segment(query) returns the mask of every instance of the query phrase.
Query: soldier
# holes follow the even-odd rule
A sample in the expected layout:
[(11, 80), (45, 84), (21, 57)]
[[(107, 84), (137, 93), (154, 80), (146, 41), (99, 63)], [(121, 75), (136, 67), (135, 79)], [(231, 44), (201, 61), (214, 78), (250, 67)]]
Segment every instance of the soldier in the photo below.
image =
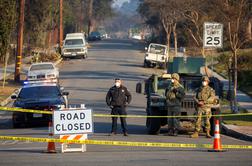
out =
[[(176, 116), (180, 115), (181, 109), (181, 104), (185, 94), (183, 86), (179, 83), (179, 76), (177, 73), (173, 73), (172, 76), (171, 84), (166, 90), (166, 94), (165, 92), (166, 97), (166, 101), (168, 110), (168, 116)], [(168, 135), (175, 136), (179, 135), (178, 134), (179, 124), (179, 118), (168, 118)]]
[[(120, 78), (116, 78), (115, 81), (115, 85), (109, 89), (109, 90), (106, 96), (106, 102), (109, 107), (111, 107), (112, 111), (111, 112), (112, 115), (127, 115), (126, 110), (126, 104), (130, 104), (132, 98), (130, 93), (127, 89), (127, 88), (122, 85), (122, 82)], [(127, 127), (126, 118), (124, 117), (120, 117), (122, 130), (123, 130), (124, 136), (128, 136), (128, 131)], [(115, 135), (116, 134), (117, 126), (117, 121), (118, 117), (112, 117), (112, 126), (111, 135)]]
[(211, 138), (210, 131), (210, 125), (211, 127), (210, 121), (211, 115), (212, 117), (211, 111), (211, 107), (214, 102), (215, 98), (215, 92), (209, 85), (210, 80), (209, 79), (207, 76), (203, 76), (202, 79), (202, 85), (198, 90), (196, 94), (195, 99), (197, 106), (196, 108), (197, 118), (195, 126), (195, 132), (189, 137), (194, 138), (198, 138), (199, 132), (201, 128), (201, 122), (203, 113), (205, 115), (206, 115), (205, 121), (206, 135), (207, 138)]

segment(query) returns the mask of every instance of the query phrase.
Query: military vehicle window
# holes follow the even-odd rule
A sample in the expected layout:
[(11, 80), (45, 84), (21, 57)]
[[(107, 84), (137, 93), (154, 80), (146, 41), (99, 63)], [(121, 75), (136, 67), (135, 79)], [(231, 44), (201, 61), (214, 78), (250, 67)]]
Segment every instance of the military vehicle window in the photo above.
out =
[(38, 86), (40, 87), (36, 87), (22, 88), (22, 89), (19, 94), (19, 98), (24, 99), (29, 99), (46, 98), (54, 98), (59, 96), (60, 94), (59, 88), (56, 86)]
[(81, 39), (68, 39), (66, 40), (65, 41), (65, 45), (82, 45), (83, 44), (83, 40)]
[(170, 86), (171, 81), (168, 79), (159, 79), (158, 84), (158, 89), (164, 89), (168, 88), (169, 84)]
[(184, 80), (184, 85), (186, 92), (193, 92), (191, 93), (195, 92), (196, 92), (196, 91), (201, 85), (201, 81), (197, 80), (186, 80), (185, 82)]
[(159, 54), (160, 54), (164, 55), (165, 53), (165, 47), (160, 46), (156, 45), (151, 45), (150, 48), (150, 53)]

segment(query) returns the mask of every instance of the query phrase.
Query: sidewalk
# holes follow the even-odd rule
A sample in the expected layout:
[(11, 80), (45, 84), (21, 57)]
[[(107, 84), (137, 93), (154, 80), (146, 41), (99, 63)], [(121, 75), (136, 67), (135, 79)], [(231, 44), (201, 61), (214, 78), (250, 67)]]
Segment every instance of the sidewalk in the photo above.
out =
[[(228, 135), (233, 137), (249, 141), (252, 141), (252, 126), (242, 126), (230, 125), (222, 124), (224, 132)], [(238, 90), (237, 93), (237, 101), (239, 106), (245, 109), (250, 113), (252, 113), (252, 98), (243, 92)], [(226, 90), (228, 90), (228, 80), (224, 78), (217, 73), (209, 69), (211, 75), (217, 78), (222, 81), (224, 85), (223, 89)]]

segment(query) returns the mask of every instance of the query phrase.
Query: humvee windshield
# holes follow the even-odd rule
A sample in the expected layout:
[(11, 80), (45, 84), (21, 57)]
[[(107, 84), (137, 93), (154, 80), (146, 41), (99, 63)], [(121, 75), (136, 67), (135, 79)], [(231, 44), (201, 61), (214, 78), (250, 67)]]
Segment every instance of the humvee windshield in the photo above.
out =
[(150, 45), (150, 47), (149, 52), (154, 54), (158, 54), (165, 55), (165, 50), (166, 48), (162, 46), (156, 45)]
[(201, 86), (201, 80), (199, 79), (197, 80), (183, 80), (182, 83), (183, 87), (184, 85), (185, 91), (185, 92), (192, 93), (196, 93), (197, 89)]
[(159, 78), (158, 83), (158, 89), (164, 89), (168, 88), (171, 82), (171, 81), (172, 80), (168, 79)]

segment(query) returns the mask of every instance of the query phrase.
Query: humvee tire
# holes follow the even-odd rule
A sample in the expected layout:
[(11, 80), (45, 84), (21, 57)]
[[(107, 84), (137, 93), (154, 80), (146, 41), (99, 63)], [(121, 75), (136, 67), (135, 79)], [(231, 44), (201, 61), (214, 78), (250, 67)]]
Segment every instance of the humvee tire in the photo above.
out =
[[(154, 135), (158, 135), (160, 131), (161, 125), (161, 118), (146, 118), (146, 125), (148, 132), (148, 134)], [(151, 114), (149, 115), (154, 116), (160, 116), (159, 111), (158, 113), (158, 108), (151, 108), (151, 112), (150, 110)]]

